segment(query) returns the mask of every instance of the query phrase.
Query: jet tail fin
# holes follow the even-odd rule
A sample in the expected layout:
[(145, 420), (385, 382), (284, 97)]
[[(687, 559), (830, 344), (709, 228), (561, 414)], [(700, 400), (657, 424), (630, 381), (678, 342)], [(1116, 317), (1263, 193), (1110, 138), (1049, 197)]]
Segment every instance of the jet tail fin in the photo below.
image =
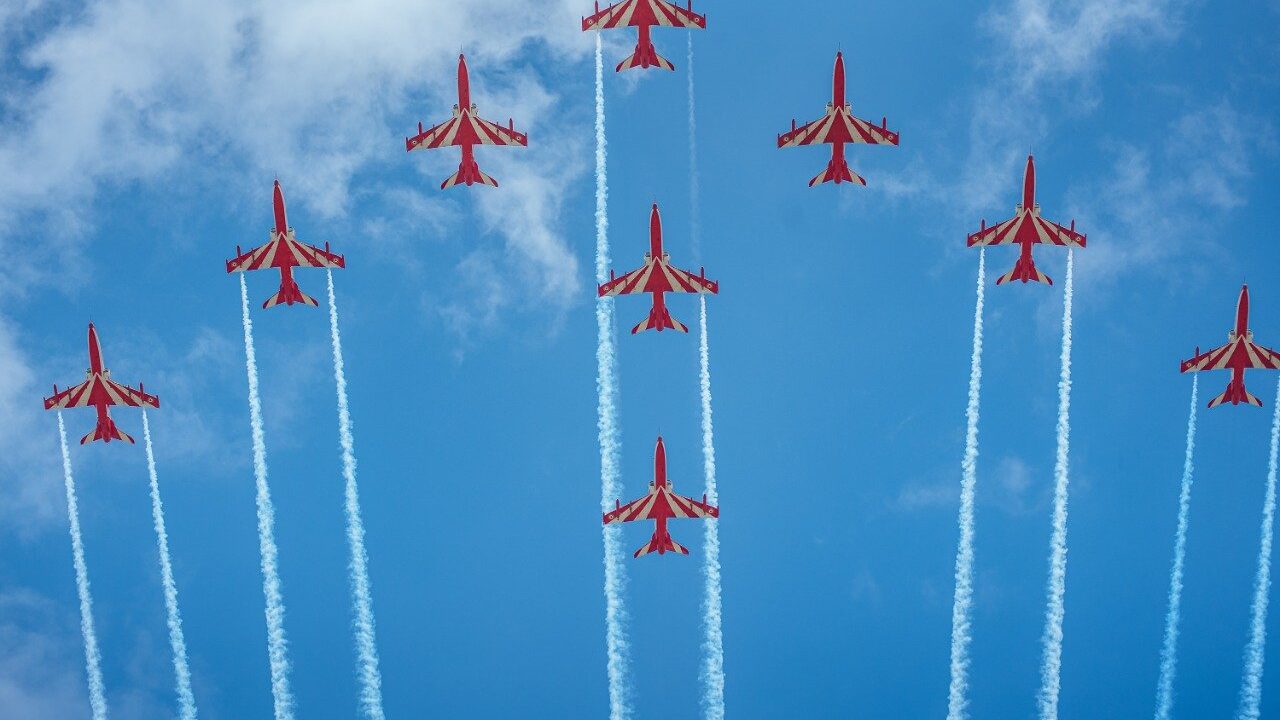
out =
[(688, 327), (672, 317), (669, 310), (665, 306), (659, 311), (658, 307), (653, 308), (647, 318), (639, 323), (631, 330), (632, 335), (643, 331), (653, 329), (660, 332), (665, 329), (669, 329), (684, 333), (689, 333)]
[(479, 169), (478, 164), (473, 162), (461, 164), (456, 172), (442, 182), (441, 189), (446, 189), (459, 184), (464, 184), (468, 186), (475, 184), (480, 184), (498, 188), (498, 183), (495, 179)]
[(852, 171), (844, 158), (833, 158), (825, 169), (808, 182), (810, 187), (823, 183), (832, 182), (838, 184), (842, 182), (856, 183), (865, 186), (866, 180)]
[(1025, 283), (1033, 281), (1053, 285), (1052, 279), (1038, 269), (1029, 258), (1025, 264), (1020, 257), (1012, 270), (998, 278), (995, 284), (999, 285), (1016, 280)]
[(87, 434), (80, 440), (80, 444), (84, 445), (90, 442), (97, 441), (102, 441), (107, 444), (112, 440), (121, 440), (132, 444), (136, 443), (133, 438), (119, 429), (110, 418), (105, 418), (95, 427), (94, 431)]
[(652, 43), (645, 45), (637, 45), (634, 53), (616, 66), (615, 71), (620, 72), (629, 69), (655, 67), (667, 70), (674, 70), (674, 65), (667, 59), (657, 54), (656, 49)]
[(669, 534), (661, 537), (655, 532), (649, 542), (637, 549), (633, 555), (635, 558), (655, 552), (662, 554), (669, 552), (677, 553), (685, 555), (689, 555), (689, 550), (672, 539)]
[(297, 303), (315, 307), (319, 305), (316, 299), (302, 292), (296, 282), (296, 281), (281, 285), (280, 289), (263, 303), (263, 308), (268, 309), (280, 304), (291, 305)]
[(1238, 386), (1234, 383), (1228, 385), (1224, 392), (1212, 399), (1208, 404), (1208, 408), (1213, 408), (1225, 403), (1229, 403), (1235, 405), (1243, 403), (1260, 407), (1264, 406), (1262, 401), (1244, 388), (1242, 384)]

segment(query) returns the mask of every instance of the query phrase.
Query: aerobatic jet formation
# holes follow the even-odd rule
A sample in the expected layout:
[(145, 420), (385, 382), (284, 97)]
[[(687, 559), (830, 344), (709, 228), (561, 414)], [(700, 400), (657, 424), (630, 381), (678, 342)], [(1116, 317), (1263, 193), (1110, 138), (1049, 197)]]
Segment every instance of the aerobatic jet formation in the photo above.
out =
[(651, 329), (659, 330), (672, 329), (687, 334), (688, 327), (672, 317), (665, 303), (665, 292), (681, 293), (718, 294), (718, 282), (705, 278), (705, 268), (700, 269), (699, 275), (671, 266), (669, 255), (663, 248), (661, 221), (657, 203), (652, 206), (650, 222), (651, 248), (644, 256), (644, 264), (639, 268), (618, 277), (610, 270), (610, 280), (598, 287), (598, 297), (645, 293), (651, 293), (653, 297), (652, 308), (647, 318), (631, 329), (632, 334)]
[(236, 247), (237, 257), (226, 262), (227, 273), (243, 272), (274, 268), (279, 270), (281, 278), (280, 289), (263, 303), (264, 310), (280, 304), (291, 305), (295, 303), (318, 306), (317, 300), (301, 291), (292, 273), (294, 267), (315, 268), (345, 268), (345, 256), (331, 253), (327, 241), (323, 249), (300, 242), (296, 239), (293, 228), (288, 225), (282, 191), (278, 179), (273, 189), (274, 227), (266, 244), (242, 253), (240, 247)]
[(81, 438), (80, 445), (99, 440), (109, 444), (112, 440), (121, 440), (134, 443), (134, 439), (116, 426), (107, 408), (114, 405), (159, 408), (160, 399), (145, 392), (142, 383), (135, 389), (111, 380), (110, 370), (105, 367), (99, 340), (94, 324), (90, 323), (88, 327), (88, 345), (89, 367), (86, 371), (86, 378), (82, 383), (61, 391), (53, 385), (54, 396), (44, 399), (44, 407), (48, 410), (94, 406), (97, 411), (97, 422), (94, 430)]
[(845, 144), (899, 145), (899, 134), (887, 128), (887, 117), (882, 117), (882, 123), (878, 127), (856, 117), (851, 112), (851, 104), (846, 100), (845, 87), (845, 67), (841, 52), (837, 52), (833, 73), (832, 98), (826, 107), (826, 114), (821, 118), (799, 127), (793, 118), (791, 130), (778, 136), (777, 141), (778, 148), (795, 147), (816, 144), (831, 144), (831, 159), (826, 169), (810, 180), (809, 186), (830, 182), (853, 182), (865, 186), (865, 179), (850, 170), (845, 157)]
[(507, 128), (476, 116), (476, 107), (470, 97), (468, 73), (464, 55), (460, 54), (458, 65), (458, 103), (453, 106), (453, 118), (425, 130), (422, 123), (418, 122), (418, 134), (406, 140), (406, 152), (423, 149), (436, 149), (449, 146), (461, 146), (461, 159), (458, 171), (442, 182), (441, 190), (460, 184), (470, 186), (477, 183), (498, 188), (497, 180), (480, 170), (474, 156), (474, 145), (517, 146), (528, 146), (528, 136), (514, 129), (514, 121), (510, 118)]
[(1253, 343), (1253, 332), (1248, 328), (1249, 300), (1247, 284), (1242, 287), (1238, 302), (1235, 327), (1228, 333), (1228, 343), (1201, 354), (1197, 346), (1195, 356), (1181, 363), (1181, 373), (1209, 370), (1231, 369), (1232, 376), (1225, 391), (1210, 401), (1207, 407), (1212, 408), (1225, 403), (1236, 405), (1243, 403), (1261, 407), (1262, 401), (1247, 391), (1244, 385), (1244, 374), (1247, 369), (1280, 369), (1280, 352)]
[(656, 526), (650, 540), (632, 554), (635, 558), (655, 552), (662, 554), (672, 552), (689, 555), (688, 549), (673, 540), (667, 528), (668, 520), (678, 518), (719, 518), (719, 508), (708, 504), (706, 496), (700, 501), (674, 493), (666, 472), (666, 454), (663, 439), (659, 436), (656, 443), (654, 466), (654, 478), (649, 484), (648, 493), (643, 497), (623, 505), (615, 500), (615, 510), (603, 514), (603, 523), (607, 525), (642, 520), (655, 520)]
[(692, 11), (692, 0), (689, 0), (685, 9), (664, 0), (626, 0), (601, 10), (597, 0), (594, 14), (582, 19), (582, 31), (635, 27), (639, 30), (635, 52), (616, 66), (616, 72), (637, 68), (645, 69), (653, 67), (674, 71), (674, 65), (666, 58), (658, 55), (651, 38), (651, 27), (658, 26), (697, 29), (706, 29), (706, 17)]
[(990, 227), (982, 220), (980, 230), (967, 238), (967, 247), (1014, 244), (1020, 244), (1021, 251), (1013, 269), (996, 280), (997, 285), (1014, 280), (1024, 282), (1034, 281), (1053, 285), (1052, 280), (1035, 266), (1032, 256), (1032, 245), (1039, 243), (1082, 248), (1086, 247), (1086, 236), (1076, 231), (1074, 218), (1068, 228), (1041, 217), (1039, 204), (1035, 202), (1035, 170), (1033, 156), (1029, 154), (1025, 170), (1022, 202), (1016, 206), (1014, 217)]

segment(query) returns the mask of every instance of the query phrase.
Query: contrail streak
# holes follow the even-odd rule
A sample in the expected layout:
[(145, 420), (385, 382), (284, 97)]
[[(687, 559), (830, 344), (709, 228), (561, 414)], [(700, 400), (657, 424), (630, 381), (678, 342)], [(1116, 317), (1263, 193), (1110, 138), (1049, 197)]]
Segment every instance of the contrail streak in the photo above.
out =
[(106, 720), (108, 716), (100, 656), (92, 610), (92, 599), (78, 515), (78, 506), (74, 481), (63, 419), (60, 412), (57, 416), (58, 422), (70, 532), (79, 601), (89, 695), (93, 720)]
[[(704, 618), (703, 665), (700, 676), (704, 684), (703, 707), (706, 720), (724, 720), (724, 668), (718, 522), (705, 522), (704, 527), (704, 561), (703, 568), (705, 593), (703, 603)], [(700, 337), (699, 352), (701, 415), (705, 485), (708, 502), (717, 505), (717, 489), (706, 311), (706, 299), (704, 295), (700, 299)], [(687, 33), (687, 90), (689, 149), (690, 234), (694, 255), (700, 259), (700, 225), (699, 221), (700, 191), (697, 161), (693, 34)]]
[(1245, 652), (1245, 665), (1237, 717), (1241, 720), (1256, 720), (1260, 717), (1261, 687), (1263, 673), (1270, 574), (1274, 518), (1276, 506), (1277, 456), (1280, 449), (1280, 384), (1277, 389), (1270, 443), (1269, 464), (1262, 521), (1260, 547), (1254, 597), (1252, 604), (1250, 637)]
[(701, 260), (700, 245), (700, 185), (697, 162), (696, 129), (696, 111), (694, 87), (694, 67), (693, 34), (687, 32), (687, 91), (689, 146), (690, 206), (691, 239), (695, 258)]
[(1193, 383), (1187, 429), (1185, 456), (1181, 486), (1173, 565), (1171, 570), (1168, 613), (1166, 619), (1157, 692), (1156, 720), (1170, 720), (1173, 701), (1173, 686), (1176, 673), (1177, 653), (1186, 540), (1189, 517), (1190, 497), (1193, 480), (1193, 461), (1196, 431), (1196, 417), (1198, 401), (1198, 375), (1193, 377)]
[[(615, 526), (603, 526), (606, 614), (607, 663), (611, 720), (624, 720), (631, 716), (629, 679), (629, 644), (626, 633), (627, 616), (623, 596), (627, 579), (619, 529)], [(613, 334), (613, 304), (611, 299), (601, 297), (597, 302), (598, 347), (597, 351), (598, 431), (601, 459), (601, 507), (605, 512), (620, 495), (619, 466), (619, 435), (616, 405), (617, 398), (616, 361)], [(603, 65), (601, 39), (597, 33), (595, 50), (596, 222), (596, 276), (598, 284), (605, 281), (609, 263), (607, 200), (606, 146), (604, 116)]]
[[(703, 706), (707, 720), (723, 720), (725, 714), (724, 703), (724, 665), (721, 602), (721, 580), (719, 554), (718, 521), (704, 522), (704, 579), (705, 595), (703, 604), (704, 616), (704, 656), (701, 677), (704, 683)], [(717, 504), (716, 464), (715, 457), (707, 328), (706, 297), (700, 296), (700, 343), (699, 347), (701, 403), (701, 420), (706, 494), (708, 503)]]
[(956, 559), (951, 656), (948, 720), (962, 720), (967, 717), (967, 700), (969, 657), (969, 647), (971, 643), (971, 612), (973, 600), (974, 516), (981, 380), (981, 358), (983, 346), (983, 322), (985, 291), (985, 248), (981, 248), (977, 276), (973, 339), (966, 420), (967, 424), (965, 449), (962, 465), (962, 477), (958, 523), (960, 533)]
[(197, 716), (196, 702), (193, 694), (182, 620), (179, 609), (177, 588), (173, 574), (166, 529), (148, 417), (144, 408), (142, 415), (144, 441), (149, 475), (153, 520), (155, 529), (170, 641), (181, 720), (195, 720)]
[(1046, 625), (1043, 637), (1042, 685), (1039, 694), (1040, 715), (1042, 720), (1057, 720), (1058, 710), (1063, 633), (1067, 540), (1068, 465), (1070, 428), (1069, 419), (1071, 380), (1072, 316), (1073, 288), (1073, 251), (1069, 250), (1064, 287), (1064, 305), (1058, 416), (1052, 537)]
[(379, 663), (376, 645), (375, 624), (365, 542), (365, 533), (359, 502), (354, 444), (347, 394), (347, 389), (332, 272), (327, 273), (330, 327), (338, 410), (339, 433), (345, 489), (345, 509), (347, 524), (347, 533), (351, 556), (349, 565), (350, 581), (354, 610), (354, 626), (361, 694), (360, 704), (364, 715), (371, 720), (384, 720)]
[(293, 720), (293, 701), (289, 679), (289, 664), (284, 626), (285, 611), (277, 567), (278, 552), (274, 536), (274, 509), (267, 480), (266, 453), (256, 361), (245, 278), (241, 273), (240, 282), (250, 416), (256, 489), (256, 502), (266, 620), (268, 633), (268, 648), (274, 705), (275, 720)]

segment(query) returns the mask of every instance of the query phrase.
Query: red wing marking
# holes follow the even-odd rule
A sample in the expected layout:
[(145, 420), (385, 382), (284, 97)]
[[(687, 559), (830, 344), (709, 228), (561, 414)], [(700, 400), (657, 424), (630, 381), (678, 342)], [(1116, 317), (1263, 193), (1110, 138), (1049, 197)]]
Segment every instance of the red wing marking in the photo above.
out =
[(852, 115), (846, 107), (830, 109), (826, 116), (781, 135), (778, 139), (778, 148), (828, 143), (869, 144), (899, 145), (899, 137), (897, 133), (882, 127), (871, 124)]
[(663, 0), (625, 0), (583, 19), (581, 28), (585, 31), (644, 25), (705, 29), (706, 17)]
[(605, 525), (642, 520), (651, 520), (661, 518), (693, 518), (718, 517), (718, 508), (672, 492), (668, 486), (663, 486), (643, 497), (624, 505), (620, 508), (604, 514), (603, 519)]
[(276, 235), (267, 243), (243, 254), (227, 263), (227, 272), (241, 272), (281, 267), (332, 268), (345, 268), (344, 257), (310, 245), (297, 241), (292, 232), (287, 235)]
[(643, 293), (665, 292), (684, 293), (713, 294), (718, 293), (718, 283), (673, 266), (668, 261), (649, 258), (643, 267), (623, 275), (600, 286), (598, 292), (601, 297)]
[(970, 247), (1020, 243), (1026, 241), (1064, 246), (1085, 247), (1087, 239), (1084, 235), (1047, 220), (1025, 210), (1020, 210), (1015, 217), (968, 236), (966, 244)]

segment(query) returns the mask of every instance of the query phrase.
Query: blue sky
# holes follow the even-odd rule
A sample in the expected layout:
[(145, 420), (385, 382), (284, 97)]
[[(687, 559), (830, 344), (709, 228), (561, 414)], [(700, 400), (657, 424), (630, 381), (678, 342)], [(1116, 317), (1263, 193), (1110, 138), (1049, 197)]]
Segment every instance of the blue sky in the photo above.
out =
[[(97, 322), (112, 373), (162, 396), (151, 423), (201, 717), (268, 718), (270, 706), (237, 286), (222, 261), (266, 237), (272, 177), (280, 177), (299, 238), (347, 253), (337, 280), (388, 713), (391, 717), (599, 717), (606, 711), (593, 311), (592, 39), (576, 30), (587, 3), (477, 1), (454, 7), (383, 0), (356, 18), (326, 4), (28, 0), (0, 11), (0, 243), (8, 267), (0, 285), (0, 719), (86, 717), (88, 709), (54, 422), (38, 399), (82, 373), (85, 322)], [(1018, 199), (1026, 150), (1035, 151), (1043, 212), (1089, 234), (1077, 262), (1069, 555), (1061, 716), (1128, 719), (1153, 712), (1190, 383), (1175, 362), (1224, 339), (1241, 281), (1249, 280), (1258, 341), (1280, 345), (1280, 285), (1274, 286), (1277, 80), (1276, 3), (1244, 8), (1171, 0), (1000, 0), (982, 9), (946, 2), (831, 7), (828, 3), (705, 2), (709, 29), (694, 38), (700, 237), (691, 239), (686, 37), (675, 30), (654, 33), (677, 73), (607, 78), (611, 244), (617, 269), (636, 267), (646, 247), (648, 205), (659, 202), (672, 259), (722, 282), (709, 310), (720, 497), (728, 713), (737, 718), (938, 717), (945, 713), (958, 494), (977, 257), (962, 241), (979, 221), (1007, 218)], [(971, 694), (974, 717), (1027, 717), (1034, 714), (1045, 596), (1062, 296), (1060, 285), (988, 288)], [(297, 307), (254, 313), (298, 717), (353, 718), (357, 702), (332, 372), (324, 311)], [(1235, 710), (1258, 542), (1270, 409), (1224, 408), (1200, 415), (1175, 714), (1218, 718)], [(175, 700), (141, 447), (72, 448), (110, 707), (124, 720), (173, 716)], [(693, 555), (628, 561), (635, 716), (698, 718), (702, 529), (691, 520), (671, 527)], [(678, 491), (701, 493), (695, 336), (619, 337), (623, 480), (628, 498), (643, 492), (660, 430)], [(403, 152), (404, 135), (449, 113), (457, 51), (466, 50), (480, 114), (529, 129), (530, 149), (481, 148), (477, 159), (504, 187), (438, 191), (457, 155)], [(848, 159), (869, 187), (805, 187), (826, 161), (825, 149), (775, 150), (774, 134), (822, 113), (835, 49), (845, 51), (853, 111), (901, 131), (901, 148), (851, 148)], [(617, 322), (627, 328), (648, 311), (642, 299), (622, 299)], [(1037, 264), (1061, 282), (1066, 256), (1040, 247)], [(1248, 386), (1270, 406), (1277, 379), (1256, 373)], [(1013, 265), (1015, 250), (989, 252), (989, 278)], [(607, 62), (630, 52), (630, 34), (610, 34)], [(1280, 690), (1264, 682), (1263, 716), (1280, 713)], [(251, 301), (266, 299), (276, 280), (250, 277)], [(675, 317), (696, 322), (696, 301), (672, 299)], [(323, 296), (323, 274), (300, 272), (303, 290)], [(92, 417), (70, 413), (68, 434), (84, 434)], [(120, 427), (139, 435), (138, 414), (118, 411)], [(639, 526), (623, 533), (629, 550), (649, 537)], [(1200, 389), (1207, 400), (1227, 379), (1211, 374)]]

